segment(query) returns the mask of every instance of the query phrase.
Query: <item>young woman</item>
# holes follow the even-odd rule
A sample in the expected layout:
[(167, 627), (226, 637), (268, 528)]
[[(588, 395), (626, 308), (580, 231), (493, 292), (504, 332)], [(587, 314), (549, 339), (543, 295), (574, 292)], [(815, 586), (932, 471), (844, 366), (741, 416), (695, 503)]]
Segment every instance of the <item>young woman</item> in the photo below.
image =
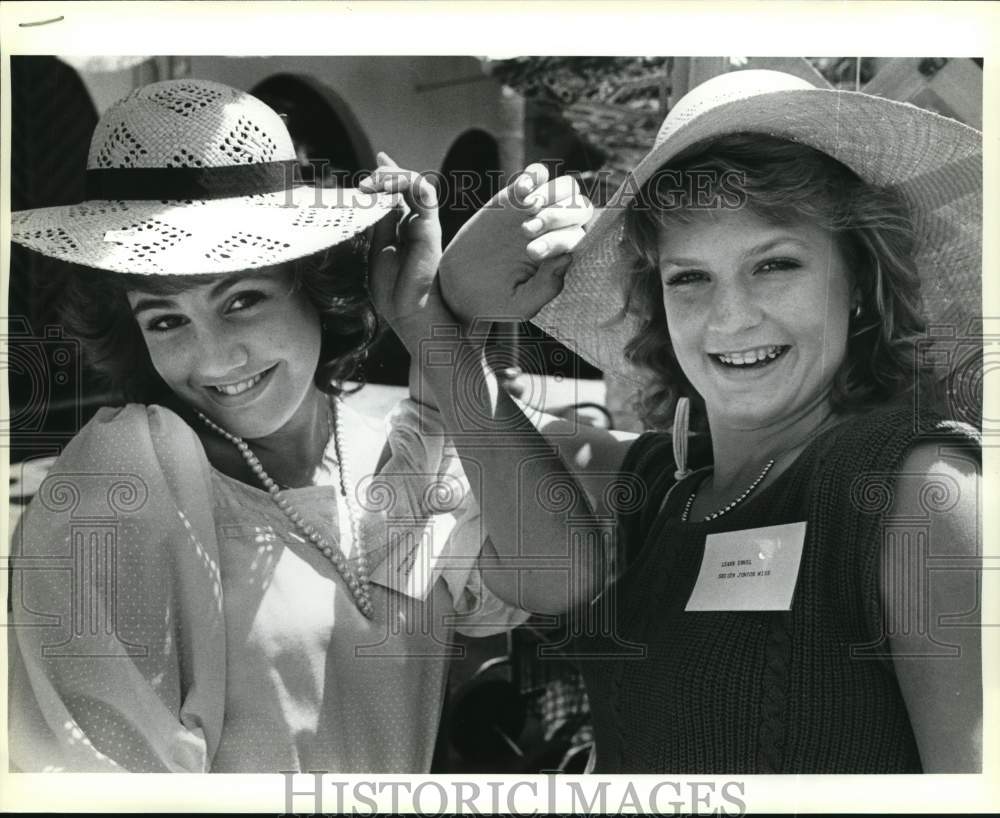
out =
[[(480, 496), (493, 564), (518, 569), (514, 582), (494, 574), (492, 587), (506, 599), (533, 610), (571, 613), (594, 717), (598, 770), (608, 772), (706, 773), (845, 773), (977, 771), (981, 765), (982, 697), (978, 619), (978, 439), (974, 429), (928, 409), (926, 316), (963, 334), (980, 309), (981, 138), (977, 131), (920, 109), (863, 94), (822, 90), (777, 71), (740, 71), (705, 82), (674, 105), (651, 152), (592, 224), (564, 278), (541, 271), (527, 281), (506, 276), (502, 251), (484, 260), (459, 246), (441, 261), (442, 299), (428, 281), (424, 301), (389, 310), (398, 332), (414, 351), (431, 323), (464, 323), (453, 342), (454, 370), (427, 369), (427, 379), (449, 427), (504, 435), (504, 447), (455, 438), (467, 471), (481, 473)], [(607, 371), (642, 376), (644, 417), (652, 429), (674, 423), (674, 431), (612, 436), (524, 414), (480, 364), (482, 340), (471, 319), (537, 313), (534, 321)], [(939, 557), (950, 570), (931, 570)]]
[[(291, 185), (296, 153), (279, 116), (253, 96), (216, 83), (179, 79), (138, 88), (102, 115), (92, 141), (87, 171), (88, 200), (79, 205), (16, 213), (12, 239), (68, 264), (55, 290), (68, 329), (81, 341), (86, 357), (130, 402), (101, 410), (62, 452), (13, 537), (10, 744), (12, 763), (20, 771), (253, 772), (427, 772), (440, 718), (452, 629), (463, 622), (482, 635), (510, 627), (526, 615), (494, 598), (482, 585), (477, 560), (482, 540), (477, 510), (433, 408), (404, 400), (390, 417), (388, 434), (351, 409), (344, 385), (376, 336), (383, 280), (437, 268), (441, 237), (429, 185), (414, 196), (383, 177), (374, 192)], [(547, 254), (521, 240), (520, 267), (562, 255), (578, 238), (588, 207), (573, 205), (566, 228), (546, 232)], [(529, 192), (554, 205), (535, 168), (509, 189), (516, 199)], [(374, 224), (375, 244), (369, 295), (365, 230)]]

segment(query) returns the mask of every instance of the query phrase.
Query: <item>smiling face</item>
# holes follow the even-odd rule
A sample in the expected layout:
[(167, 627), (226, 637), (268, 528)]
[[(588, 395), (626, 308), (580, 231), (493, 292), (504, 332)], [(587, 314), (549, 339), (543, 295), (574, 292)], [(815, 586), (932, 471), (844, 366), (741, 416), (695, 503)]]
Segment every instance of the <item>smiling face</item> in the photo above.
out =
[(827, 409), (832, 379), (845, 357), (851, 299), (851, 275), (830, 232), (810, 223), (776, 225), (745, 210), (699, 211), (686, 223), (671, 223), (660, 228), (658, 247), (665, 313), (671, 342), (682, 371), (705, 401), (711, 428), (768, 429)]
[(320, 355), (321, 331), (320, 316), (305, 294), (293, 286), (293, 273), (286, 271), (235, 275), (190, 287), (174, 294), (162, 295), (131, 291), (127, 297), (148, 348), (153, 366), (172, 391), (193, 408), (198, 409), (230, 432), (251, 440), (264, 438), (308, 418), (307, 395), (318, 393), (313, 381)]

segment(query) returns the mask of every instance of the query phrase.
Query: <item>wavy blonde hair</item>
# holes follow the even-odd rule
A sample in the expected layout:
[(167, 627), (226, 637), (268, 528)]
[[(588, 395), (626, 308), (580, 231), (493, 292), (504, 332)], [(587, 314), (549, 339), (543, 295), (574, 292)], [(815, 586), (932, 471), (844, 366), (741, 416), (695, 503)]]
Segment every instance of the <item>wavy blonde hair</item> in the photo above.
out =
[[(663, 304), (658, 255), (658, 231), (689, 221), (706, 206), (744, 208), (760, 218), (777, 223), (812, 222), (831, 232), (852, 274), (860, 300), (860, 316), (851, 315), (847, 353), (833, 380), (832, 398), (835, 411), (850, 411), (888, 402), (912, 389), (915, 383), (914, 344), (925, 328), (919, 281), (913, 254), (916, 237), (906, 203), (895, 192), (868, 184), (838, 161), (811, 147), (765, 135), (741, 133), (722, 137), (690, 149), (652, 176), (625, 214), (625, 238), (635, 262), (626, 282), (626, 313), (639, 317), (643, 329), (625, 346), (626, 359), (650, 374), (648, 385), (640, 394), (636, 410), (648, 428), (664, 428), (670, 425), (677, 397), (691, 398), (693, 427), (705, 429), (704, 406), (678, 364), (671, 344)], [(669, 197), (663, 197), (663, 179), (670, 181)], [(692, 191), (697, 191), (697, 201), (691, 201)]]

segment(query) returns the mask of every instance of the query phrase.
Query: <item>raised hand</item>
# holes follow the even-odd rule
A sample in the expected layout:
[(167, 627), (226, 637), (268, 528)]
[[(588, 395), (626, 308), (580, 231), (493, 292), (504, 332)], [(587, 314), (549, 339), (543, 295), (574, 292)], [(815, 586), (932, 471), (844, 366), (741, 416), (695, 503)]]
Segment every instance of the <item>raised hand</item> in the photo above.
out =
[(534, 164), (472, 216), (444, 251), (440, 266), (441, 289), (448, 306), (463, 323), (469, 325), (477, 321), (527, 320), (561, 291), (564, 274), (571, 260), (570, 252), (584, 235), (583, 226), (591, 217), (593, 208), (572, 177), (564, 176), (550, 181), (544, 165)]
[(371, 176), (359, 183), (360, 189), (370, 191), (381, 190), (400, 194), (400, 202), (396, 211), (375, 225), (369, 275), (370, 288), (376, 309), (389, 323), (412, 354), (420, 341), (430, 335), (430, 327), (437, 323), (455, 323), (456, 319), (447, 309), (436, 280), (441, 253), (441, 231), (437, 210), (438, 204), (436, 191), (429, 181), (418, 173), (400, 168), (387, 154), (380, 152), (377, 156), (379, 166)]

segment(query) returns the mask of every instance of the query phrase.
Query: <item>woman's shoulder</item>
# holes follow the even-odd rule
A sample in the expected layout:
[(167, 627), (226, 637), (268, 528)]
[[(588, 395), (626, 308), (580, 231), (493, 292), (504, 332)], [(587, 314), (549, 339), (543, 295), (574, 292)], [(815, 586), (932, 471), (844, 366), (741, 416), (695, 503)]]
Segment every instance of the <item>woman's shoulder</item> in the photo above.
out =
[(110, 469), (134, 472), (146, 464), (160, 463), (165, 457), (171, 460), (186, 460), (204, 457), (204, 452), (193, 429), (175, 412), (165, 406), (130, 403), (119, 406), (107, 406), (100, 408), (67, 445), (54, 465), (53, 469), (64, 469), (71, 466), (89, 470)]
[(93, 432), (112, 431), (122, 433), (132, 430), (138, 431), (165, 425), (188, 427), (186, 422), (170, 408), (156, 404), (127, 403), (122, 405), (112, 405), (101, 407), (89, 422), (81, 430), (80, 435), (89, 429)]
[(801, 479), (792, 482), (810, 496), (814, 504), (834, 503), (832, 507), (842, 508), (845, 503), (865, 512), (881, 509), (901, 490), (915, 483), (915, 479), (934, 470), (928, 464), (950, 461), (957, 469), (976, 471), (980, 466), (980, 437), (976, 429), (966, 423), (905, 405), (891, 405), (853, 414), (817, 438), (796, 465)]
[(864, 461), (887, 456), (897, 461), (914, 446), (922, 447), (945, 443), (973, 450), (977, 450), (981, 442), (980, 432), (968, 423), (930, 411), (923, 411), (909, 403), (898, 403), (850, 414), (832, 429), (818, 438), (814, 446), (814, 454), (842, 459)]
[[(178, 509), (183, 509), (185, 524), (202, 532), (210, 531), (213, 500), (210, 469), (201, 444), (193, 430), (176, 414), (163, 406), (131, 404), (102, 407), (67, 445), (46, 474), (24, 516), (23, 549), (43, 548), (54, 532), (63, 532), (68, 513), (106, 518), (111, 512), (128, 515), (138, 546), (155, 549), (160, 537), (178, 523)], [(206, 542), (210, 534), (200, 537)]]

